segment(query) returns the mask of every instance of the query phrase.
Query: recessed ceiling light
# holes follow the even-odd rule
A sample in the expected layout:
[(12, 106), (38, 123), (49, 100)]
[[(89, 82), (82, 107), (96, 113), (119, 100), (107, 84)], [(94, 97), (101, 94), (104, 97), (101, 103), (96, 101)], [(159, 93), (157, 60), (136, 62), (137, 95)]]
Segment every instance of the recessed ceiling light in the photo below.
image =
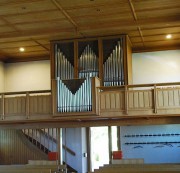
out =
[(173, 37), (171, 36), (173, 35), (170, 34), (166, 35), (167, 40), (168, 39), (171, 39)]
[(25, 50), (25, 48), (21, 47), (19, 49), (20, 52), (24, 52)]

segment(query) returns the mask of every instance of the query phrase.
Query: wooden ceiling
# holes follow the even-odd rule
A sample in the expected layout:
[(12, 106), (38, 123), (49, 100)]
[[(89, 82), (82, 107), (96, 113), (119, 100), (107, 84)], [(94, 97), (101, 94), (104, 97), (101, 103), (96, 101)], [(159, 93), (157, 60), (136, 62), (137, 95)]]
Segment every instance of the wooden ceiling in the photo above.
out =
[[(15, 0), (0, 0), (0, 61), (9, 62), (25, 61), (34, 60), (49, 59), (50, 45), (50, 41), (55, 40), (92, 37), (121, 34), (127, 34), (129, 35), (133, 50), (135, 52), (158, 50), (179, 49), (180, 47), (180, 0)], [(19, 47), (25, 47), (26, 51), (22, 53), (19, 52)], [(165, 37), (166, 34), (172, 34), (172, 39), (168, 40)]]

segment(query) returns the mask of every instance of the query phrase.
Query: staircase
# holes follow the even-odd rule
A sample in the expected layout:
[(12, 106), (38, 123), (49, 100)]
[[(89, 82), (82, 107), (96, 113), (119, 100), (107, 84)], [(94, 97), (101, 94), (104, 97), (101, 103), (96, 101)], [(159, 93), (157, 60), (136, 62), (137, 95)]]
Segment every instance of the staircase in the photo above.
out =
[[(44, 153), (48, 155), (49, 152), (57, 152), (57, 129), (55, 128), (48, 128), (46, 129), (23, 129), (22, 131), (23, 133), (29, 141), (39, 149), (44, 152)], [(64, 161), (63, 160), (63, 164), (66, 165), (67, 169), (67, 173), (77, 173), (77, 171)], [(63, 145), (63, 152), (67, 152), (74, 156), (77, 154), (69, 148), (67, 146)]]

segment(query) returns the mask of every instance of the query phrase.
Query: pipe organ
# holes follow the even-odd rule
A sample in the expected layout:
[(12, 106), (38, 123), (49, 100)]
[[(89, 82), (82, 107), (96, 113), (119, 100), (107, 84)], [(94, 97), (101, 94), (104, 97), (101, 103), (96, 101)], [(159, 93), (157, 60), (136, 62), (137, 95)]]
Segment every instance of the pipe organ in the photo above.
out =
[(101, 85), (108, 86), (108, 87), (128, 84), (129, 79), (127, 73), (127, 59), (127, 45), (125, 45), (127, 42), (127, 36), (121, 36), (117, 37), (104, 37), (96, 39), (84, 39), (52, 42), (52, 46), (53, 50), (52, 57), (52, 79), (56, 79), (56, 94), (55, 98), (56, 106), (57, 113), (63, 114), (68, 113), (93, 112), (92, 111), (96, 110), (94, 102), (97, 93), (95, 88), (96, 84), (92, 84), (93, 78), (97, 77), (101, 79)]

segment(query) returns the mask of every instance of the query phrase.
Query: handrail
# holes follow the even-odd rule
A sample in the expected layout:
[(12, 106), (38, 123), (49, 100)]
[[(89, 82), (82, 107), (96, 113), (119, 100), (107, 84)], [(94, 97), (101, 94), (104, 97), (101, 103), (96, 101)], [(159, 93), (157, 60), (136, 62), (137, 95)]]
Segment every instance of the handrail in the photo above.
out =
[(39, 90), (35, 91), (25, 91), (11, 92), (4, 92), (0, 93), (0, 95), (4, 94), (5, 95), (10, 95), (19, 94), (23, 94), (30, 93), (28, 94), (42, 93), (51, 93), (51, 90)]
[[(44, 133), (44, 135), (48, 135), (51, 140), (56, 143), (57, 143), (57, 140), (49, 134), (48, 133), (43, 131), (44, 130), (39, 129), (37, 130), (41, 133)], [(63, 149), (67, 151), (69, 153), (74, 156), (76, 155), (76, 153), (68, 147), (64, 145), (63, 144)]]
[(154, 87), (154, 85), (159, 86), (167, 86), (176, 85), (180, 85), (180, 82), (171, 82), (167, 83), (158, 83), (144, 84), (132, 84), (128, 85), (114, 86), (101, 86), (96, 88), (103, 90), (116, 89), (121, 89), (119, 88), (125, 89), (125, 87), (129, 88), (144, 87)]

